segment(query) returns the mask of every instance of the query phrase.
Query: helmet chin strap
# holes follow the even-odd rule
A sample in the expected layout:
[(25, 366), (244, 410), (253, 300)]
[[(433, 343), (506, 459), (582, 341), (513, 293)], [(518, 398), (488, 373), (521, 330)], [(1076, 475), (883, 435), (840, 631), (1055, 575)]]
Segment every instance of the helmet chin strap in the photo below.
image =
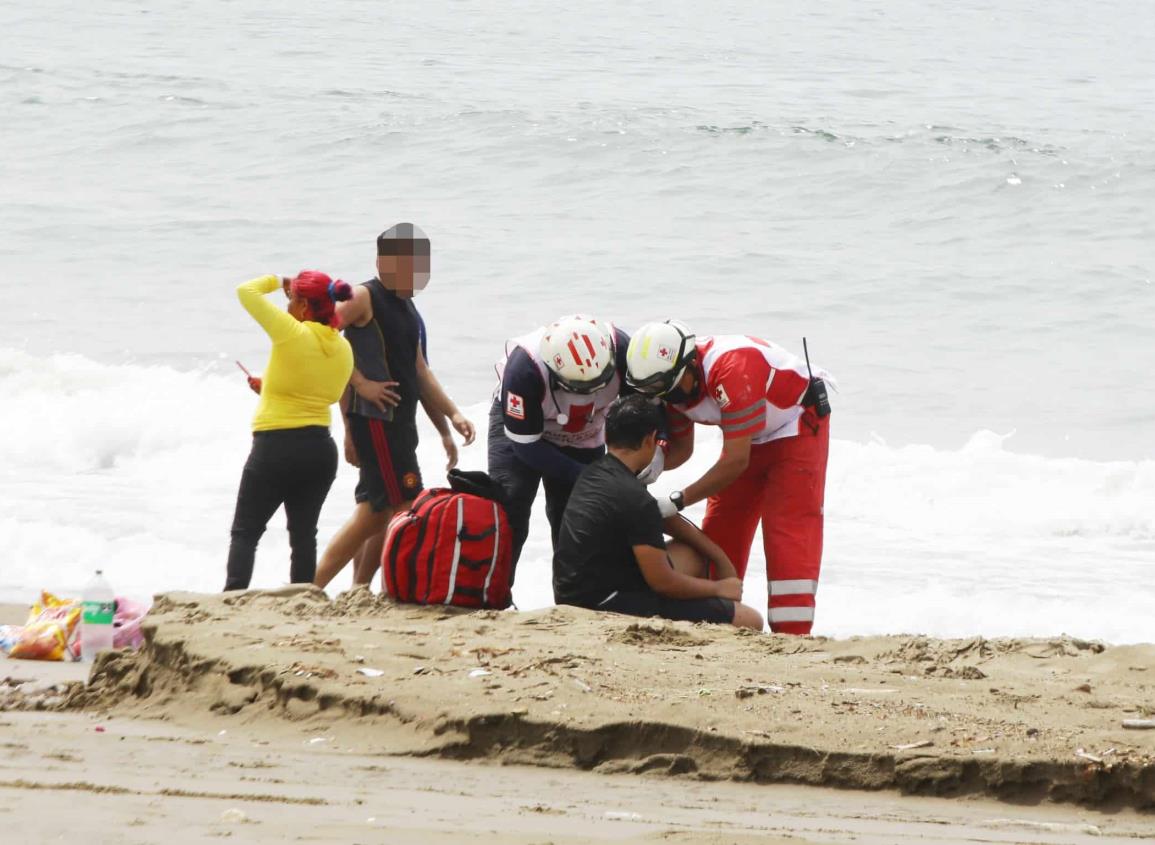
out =
[(548, 381), (548, 385), (551, 399), (558, 412), (556, 419), (559, 425), (564, 426), (569, 423), (569, 418), (567, 414), (561, 411), (561, 407), (556, 398), (555, 391), (555, 385), (556, 377), (551, 371)]

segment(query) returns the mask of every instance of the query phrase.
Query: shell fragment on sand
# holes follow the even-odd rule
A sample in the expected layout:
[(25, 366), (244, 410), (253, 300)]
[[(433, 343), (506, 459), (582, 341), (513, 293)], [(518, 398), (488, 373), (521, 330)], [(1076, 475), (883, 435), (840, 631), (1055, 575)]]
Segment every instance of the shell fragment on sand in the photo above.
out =
[(782, 693), (786, 690), (782, 686), (771, 684), (758, 684), (754, 685), (748, 685), (740, 687), (735, 690), (735, 696), (740, 699), (748, 698), (757, 695), (763, 695), (771, 693)]

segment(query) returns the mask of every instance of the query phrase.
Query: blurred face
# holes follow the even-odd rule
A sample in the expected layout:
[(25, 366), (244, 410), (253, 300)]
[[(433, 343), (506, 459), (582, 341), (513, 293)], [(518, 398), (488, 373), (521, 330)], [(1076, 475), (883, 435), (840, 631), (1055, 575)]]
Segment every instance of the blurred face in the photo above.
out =
[(378, 256), (377, 261), (378, 278), (387, 289), (395, 292), (400, 298), (411, 298), (419, 290), (423, 289), (428, 284), (430, 273), (430, 256), (401, 255), (399, 256)]
[(282, 287), (289, 302), (287, 308), (289, 314), (299, 321), (305, 321), (309, 313), (309, 308), (306, 299), (294, 294), (291, 289), (291, 280), (283, 280)]

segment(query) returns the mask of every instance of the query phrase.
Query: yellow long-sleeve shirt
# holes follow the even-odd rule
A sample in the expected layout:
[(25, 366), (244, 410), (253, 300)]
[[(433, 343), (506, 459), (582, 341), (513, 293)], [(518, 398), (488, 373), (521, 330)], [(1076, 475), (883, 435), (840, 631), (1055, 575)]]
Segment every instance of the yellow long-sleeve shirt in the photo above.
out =
[(261, 431), (331, 425), (330, 406), (339, 400), (347, 384), (353, 368), (353, 354), (349, 343), (333, 328), (311, 321), (301, 322), (266, 298), (267, 294), (279, 289), (282, 283), (277, 276), (269, 275), (243, 283), (236, 290), (242, 305), (264, 329), (274, 343), (263, 374), (260, 399), (252, 424), (252, 431)]

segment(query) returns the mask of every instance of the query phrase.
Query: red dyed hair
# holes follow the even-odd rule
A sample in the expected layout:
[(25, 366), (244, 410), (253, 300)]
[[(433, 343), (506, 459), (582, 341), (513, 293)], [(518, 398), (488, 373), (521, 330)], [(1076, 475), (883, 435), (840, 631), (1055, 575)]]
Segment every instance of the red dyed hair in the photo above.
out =
[(351, 286), (342, 280), (333, 281), (327, 274), (319, 271), (307, 270), (300, 272), (290, 283), (291, 293), (306, 300), (309, 312), (309, 319), (336, 328), (340, 327), (335, 308), (336, 302), (345, 301), (351, 298), (353, 293)]

